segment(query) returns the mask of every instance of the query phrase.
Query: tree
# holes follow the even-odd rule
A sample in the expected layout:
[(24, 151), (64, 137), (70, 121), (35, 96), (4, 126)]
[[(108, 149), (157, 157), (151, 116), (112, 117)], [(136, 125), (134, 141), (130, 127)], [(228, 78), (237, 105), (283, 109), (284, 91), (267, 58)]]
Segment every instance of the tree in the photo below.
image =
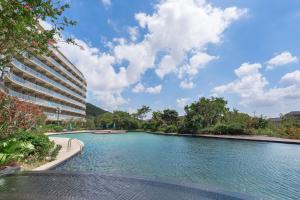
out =
[(107, 128), (111, 128), (113, 121), (113, 117), (112, 113), (107, 112), (107, 113), (102, 114), (97, 117), (96, 116), (95, 123), (95, 124), (97, 128), (102, 128), (106, 129)]
[(214, 97), (208, 98), (202, 97), (197, 101), (188, 106), (185, 107), (186, 117), (185, 122), (186, 120), (185, 126), (186, 126), (192, 130), (196, 130), (214, 125), (218, 122), (224, 119), (225, 114), (230, 110), (226, 107), (227, 103), (223, 98), (218, 98)]
[[(0, 4), (0, 70), (3, 70), (4, 66), (10, 62), (12, 58), (17, 56), (22, 53), (29, 50), (34, 54), (48, 54), (49, 50), (48, 47), (49, 43), (55, 48), (55, 38), (62, 38), (61, 31), (63, 31), (65, 27), (76, 24), (76, 22), (68, 19), (68, 18), (62, 15), (67, 8), (69, 8), (69, 4), (62, 3), (62, 1), (60, 0), (1, 0)], [(51, 22), (52, 28), (45, 30), (43, 29), (40, 24), (40, 20)], [(74, 43), (74, 39), (68, 38), (65, 41), (69, 43)]]
[(149, 106), (147, 106), (143, 105), (140, 109), (138, 109), (136, 113), (133, 114), (133, 116), (141, 120), (142, 120), (147, 116), (145, 115), (151, 111), (151, 110)]
[(237, 109), (233, 109), (233, 111), (230, 111), (225, 114), (225, 119), (226, 123), (238, 123), (246, 126), (247, 125), (252, 121), (251, 115), (250, 117), (248, 114), (239, 112)]
[(164, 122), (168, 125), (176, 125), (178, 121), (178, 112), (176, 110), (166, 109), (165, 109), (162, 114), (162, 118)]

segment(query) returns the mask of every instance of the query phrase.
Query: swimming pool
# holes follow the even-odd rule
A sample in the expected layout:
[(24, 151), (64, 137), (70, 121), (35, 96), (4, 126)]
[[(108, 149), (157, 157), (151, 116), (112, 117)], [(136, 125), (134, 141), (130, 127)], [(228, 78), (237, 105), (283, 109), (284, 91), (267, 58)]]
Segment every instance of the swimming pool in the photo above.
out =
[(115, 174), (125, 176), (131, 176), (178, 182), (194, 183), (202, 187), (216, 187), (224, 190), (248, 194), (269, 199), (300, 199), (300, 145), (260, 142), (240, 141), (216, 139), (195, 138), (185, 137), (173, 137), (141, 133), (136, 133), (105, 135), (98, 135), (86, 133), (78, 134), (57, 135), (56, 137), (62, 137), (77, 138), (81, 140), (85, 143), (84, 153), (73, 158), (54, 169), (56, 171), (91, 172), (96, 172), (104, 174)]

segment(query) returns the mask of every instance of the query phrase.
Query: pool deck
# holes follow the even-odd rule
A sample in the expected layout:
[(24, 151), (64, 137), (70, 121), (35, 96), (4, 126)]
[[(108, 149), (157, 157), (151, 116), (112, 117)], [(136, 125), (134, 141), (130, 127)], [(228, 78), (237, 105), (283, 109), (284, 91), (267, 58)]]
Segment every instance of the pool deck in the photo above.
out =
[(168, 133), (160, 133), (146, 132), (149, 133), (161, 135), (173, 136), (192, 137), (212, 138), (215, 139), (221, 139), (240, 140), (248, 141), (265, 142), (283, 143), (288, 144), (296, 144), (300, 145), (300, 140), (292, 139), (279, 138), (275, 137), (261, 136), (252, 136), (234, 135), (209, 135), (191, 134), (186, 134)]
[[(56, 143), (54, 144), (60, 145), (62, 146), (55, 160), (33, 169), (32, 171), (41, 171), (48, 170), (55, 167), (60, 164), (71, 158), (81, 152), (83, 152), (82, 151), (84, 147), (84, 143), (81, 141), (77, 139), (64, 138), (60, 138), (50, 137), (48, 138)], [(70, 141), (71, 145), (69, 147), (68, 145)]]

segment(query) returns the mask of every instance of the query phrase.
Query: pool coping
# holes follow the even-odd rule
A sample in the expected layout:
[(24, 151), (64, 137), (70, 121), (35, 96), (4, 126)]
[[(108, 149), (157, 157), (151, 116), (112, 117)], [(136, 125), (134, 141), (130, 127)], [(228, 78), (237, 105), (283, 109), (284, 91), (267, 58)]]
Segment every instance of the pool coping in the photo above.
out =
[(201, 138), (218, 139), (234, 140), (245, 141), (265, 142), (280, 143), (289, 144), (293, 144), (300, 145), (300, 140), (292, 139), (279, 138), (275, 137), (263, 136), (253, 136), (233, 135), (220, 135), (194, 134), (186, 134), (170, 133), (150, 132), (145, 131), (148, 133), (158, 135), (172, 136), (187, 137), (197, 137)]
[[(80, 140), (77, 139), (67, 138), (49, 137), (50, 140), (55, 142), (56, 145), (61, 145), (62, 147), (59, 152), (55, 160), (52, 161), (40, 166), (35, 168), (29, 171), (43, 171), (51, 169), (59, 165), (73, 157), (78, 154), (82, 152), (84, 147), (84, 143)], [(70, 146), (68, 145), (71, 144)]]

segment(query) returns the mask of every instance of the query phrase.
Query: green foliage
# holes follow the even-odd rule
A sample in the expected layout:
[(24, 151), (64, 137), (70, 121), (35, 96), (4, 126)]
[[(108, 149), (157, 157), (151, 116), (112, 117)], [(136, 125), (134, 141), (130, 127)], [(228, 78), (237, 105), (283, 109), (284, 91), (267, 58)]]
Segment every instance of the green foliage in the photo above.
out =
[(104, 110), (92, 104), (88, 103), (86, 103), (86, 113), (87, 117), (96, 117), (103, 114), (107, 112), (107, 111)]
[(260, 117), (255, 117), (251, 118), (251, 119), (248, 124), (249, 129), (250, 128), (259, 129), (265, 129), (268, 125), (268, 120), (262, 116)]
[(247, 126), (247, 125), (251, 120), (251, 116), (247, 115), (249, 114), (239, 112), (238, 110), (234, 109), (235, 110), (226, 112), (225, 117), (225, 122), (228, 123), (239, 123), (245, 125), (243, 126)]
[(226, 113), (230, 110), (226, 107), (227, 103), (223, 98), (214, 98), (216, 97), (206, 98), (202, 97), (197, 101), (188, 106), (185, 107), (186, 116), (185, 119), (185, 127), (188, 129), (194, 130), (198, 130), (202, 128), (204, 128), (215, 125), (215, 124), (224, 120), (224, 117)]
[(166, 133), (177, 133), (178, 131), (178, 129), (176, 125), (166, 125), (168, 126), (164, 127), (163, 131)]
[(95, 118), (95, 122), (96, 128), (103, 129), (118, 129), (131, 130), (138, 129), (141, 125), (142, 123), (137, 119), (132, 116), (127, 112), (121, 111), (115, 111), (112, 113), (105, 113)]
[(299, 120), (296, 118), (292, 116), (286, 115), (285, 116), (281, 116), (281, 125), (285, 128), (294, 128), (292, 127), (300, 128), (300, 120)]
[(50, 154), (52, 160), (54, 160), (57, 156), (62, 147), (61, 145), (55, 145), (55, 148), (52, 149), (49, 154)]
[(230, 123), (228, 124), (218, 124), (214, 126), (215, 134), (233, 135), (242, 135), (247, 133), (244, 128), (245, 128), (242, 124), (238, 123)]
[(147, 116), (145, 115), (151, 111), (151, 110), (149, 106), (147, 106), (143, 105), (140, 109), (138, 109), (136, 113), (133, 114), (133, 116), (141, 120), (142, 120)]
[(86, 117), (86, 121), (85, 125), (86, 123), (86, 128), (92, 130), (96, 128), (95, 123), (95, 118), (93, 117), (88, 117), (87, 119)]
[(173, 126), (177, 125), (178, 119), (178, 112), (175, 110), (167, 109), (165, 110), (164, 110), (161, 116), (161, 118), (164, 122), (165, 123), (168, 125), (175, 125)]
[[(57, 34), (61, 39), (61, 32), (65, 27), (76, 24), (76, 22), (68, 19), (62, 15), (67, 8), (69, 8), (69, 4), (65, 4), (60, 0), (55, 0), (51, 1), (47, 0), (1, 0), (0, 3), (1, 10), (0, 15), (0, 55), (2, 55), (0, 61), (0, 68), (1, 68), (10, 62), (13, 57), (16, 57), (20, 54), (30, 49), (33, 54), (42, 54), (49, 53), (48, 44), (54, 40)], [(40, 20), (51, 22), (52, 26), (49, 30), (42, 30), (40, 24)], [(71, 38), (67, 38), (65, 42), (71, 43), (75, 43)]]
[(43, 121), (44, 117), (43, 113), (40, 107), (36, 105), (18, 100), (18, 99), (7, 95), (0, 91), (0, 138), (2, 139), (11, 135), (12, 135), (20, 129), (25, 130), (29, 130), (38, 126), (39, 125), (44, 123)]
[(22, 132), (18, 133), (14, 136), (1, 141), (0, 144), (0, 164), (4, 165), (11, 161), (17, 161), (29, 163), (29, 162), (33, 162), (35, 161), (44, 159), (45, 157), (49, 155), (50, 150), (54, 147), (54, 143), (50, 141), (48, 137), (42, 134), (34, 134), (27, 132)]

